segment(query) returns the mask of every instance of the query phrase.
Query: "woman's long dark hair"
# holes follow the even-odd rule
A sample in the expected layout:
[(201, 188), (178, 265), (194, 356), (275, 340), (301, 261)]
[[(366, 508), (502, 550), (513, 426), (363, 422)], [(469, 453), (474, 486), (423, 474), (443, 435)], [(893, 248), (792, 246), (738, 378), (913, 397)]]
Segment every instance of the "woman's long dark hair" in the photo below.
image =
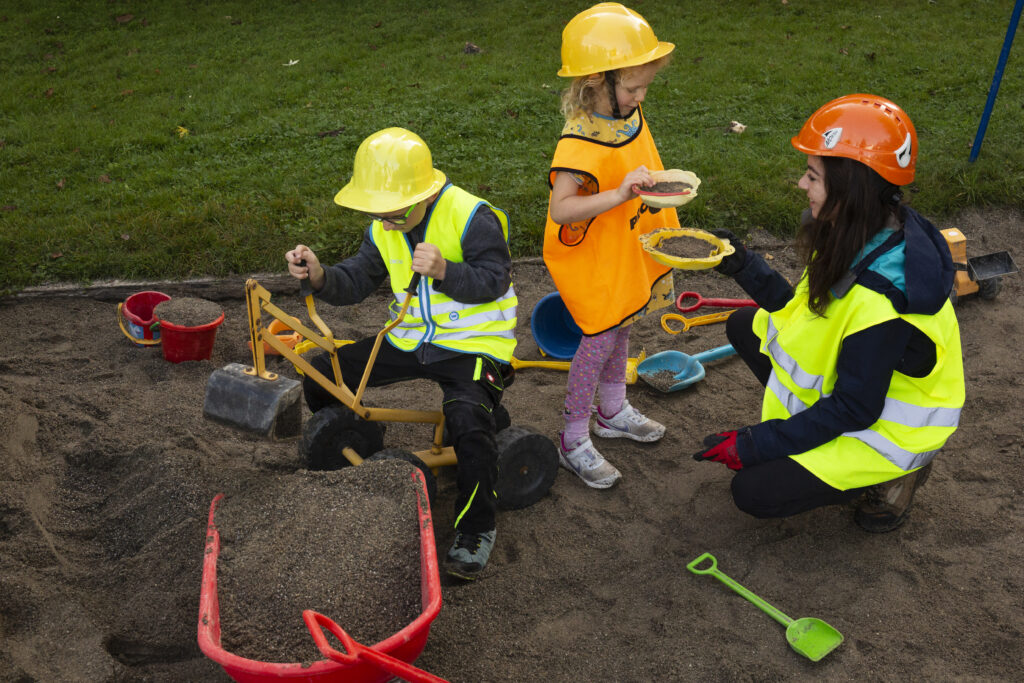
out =
[(807, 271), (810, 309), (823, 317), (831, 299), (830, 290), (853, 264), (853, 260), (875, 234), (885, 226), (890, 216), (895, 214), (902, 219), (900, 209), (901, 191), (863, 163), (846, 157), (821, 157), (824, 165), (824, 180), (827, 196), (816, 217), (804, 222), (797, 236), (796, 244)]

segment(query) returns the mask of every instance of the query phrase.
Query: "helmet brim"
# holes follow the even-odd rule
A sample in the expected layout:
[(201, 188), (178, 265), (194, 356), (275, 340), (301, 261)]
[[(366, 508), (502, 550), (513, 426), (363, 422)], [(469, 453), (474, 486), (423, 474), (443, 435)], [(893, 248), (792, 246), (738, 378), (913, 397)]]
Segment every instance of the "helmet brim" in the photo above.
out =
[(383, 190), (373, 191), (368, 191), (355, 187), (352, 181), (345, 185), (334, 197), (334, 202), (341, 206), (365, 213), (384, 214), (404, 209), (429, 197), (443, 187), (447, 180), (446, 175), (438, 169), (434, 169), (432, 181), (428, 188), (416, 194), (411, 195)]

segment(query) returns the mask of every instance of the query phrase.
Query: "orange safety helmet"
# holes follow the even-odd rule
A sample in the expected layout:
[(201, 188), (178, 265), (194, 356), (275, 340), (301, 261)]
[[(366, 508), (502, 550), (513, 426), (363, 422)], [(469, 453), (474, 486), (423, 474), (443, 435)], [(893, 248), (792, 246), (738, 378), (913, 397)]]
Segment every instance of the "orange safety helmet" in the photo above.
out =
[(649, 24), (642, 16), (619, 3), (603, 2), (579, 13), (563, 29), (561, 50), (562, 66), (557, 75), (564, 77), (579, 77), (648, 63), (672, 52), (674, 44), (658, 40)]
[(790, 140), (796, 149), (809, 155), (844, 157), (859, 161), (875, 171), (886, 180), (898, 186), (909, 184), (914, 179), (917, 154), (917, 135), (911, 120), (901, 108), (890, 100), (872, 94), (851, 94), (832, 100), (818, 109), (805, 123), (798, 134)]

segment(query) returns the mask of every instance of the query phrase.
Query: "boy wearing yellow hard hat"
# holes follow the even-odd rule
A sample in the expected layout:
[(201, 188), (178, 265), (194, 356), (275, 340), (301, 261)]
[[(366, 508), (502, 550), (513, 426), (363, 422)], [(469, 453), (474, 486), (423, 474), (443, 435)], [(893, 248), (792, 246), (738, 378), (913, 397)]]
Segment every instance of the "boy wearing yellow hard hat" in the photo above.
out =
[[(378, 386), (411, 379), (429, 379), (443, 390), (443, 412), (458, 464), (454, 541), (445, 558), (446, 572), (461, 579), (474, 580), (486, 565), (495, 540), (497, 453), (495, 411), (512, 376), (510, 363), (515, 345), (517, 298), (511, 283), (511, 258), (508, 246), (508, 217), (504, 211), (452, 184), (433, 164), (430, 150), (418, 135), (402, 128), (387, 128), (367, 137), (356, 152), (351, 180), (336, 194), (335, 203), (365, 214), (370, 223), (358, 252), (338, 264), (324, 266), (310, 247), (300, 244), (285, 254), (291, 276), (308, 280), (317, 298), (336, 306), (361, 302), (389, 277), (394, 299), (389, 309), (394, 320), (409, 287), (417, 287), (404, 321), (389, 332), (375, 360), (368, 386)], [(376, 338), (371, 337), (342, 347), (337, 351), (343, 378), (361, 378)], [(303, 386), (306, 402), (313, 413), (337, 401), (315, 381), (305, 378)], [(333, 376), (328, 354), (322, 354), (310, 362), (325, 375)]]

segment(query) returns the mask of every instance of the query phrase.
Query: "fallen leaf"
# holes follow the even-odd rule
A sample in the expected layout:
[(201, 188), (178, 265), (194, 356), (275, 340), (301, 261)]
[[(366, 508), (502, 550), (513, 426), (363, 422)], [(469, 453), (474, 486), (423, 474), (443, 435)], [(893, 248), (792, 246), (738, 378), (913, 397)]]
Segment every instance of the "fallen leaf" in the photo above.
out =
[(54, 57), (54, 55), (50, 53), (46, 53), (48, 54), (44, 54), (43, 59), (49, 61), (47, 60), (52, 60)]
[(57, 189), (63, 189), (65, 186), (65, 179), (61, 178), (56, 184)]
[(64, 255), (60, 252), (53, 252), (50, 254), (50, 258), (54, 260), (61, 258)]
[(44, 97), (48, 98), (52, 97), (54, 93), (54, 88), (50, 88), (45, 91), (44, 96)]
[(319, 132), (318, 131), (317, 136), (321, 138), (328, 137), (335, 137), (342, 132), (345, 128), (340, 128), (332, 130)]
[(299, 60), (294, 59), (290, 59), (288, 63), (283, 64), (282, 66), (289, 67), (293, 66), (299, 63)]
[(131, 89), (128, 89), (121, 91), (120, 95), (125, 96), (132, 95), (135, 91)]
[(482, 52), (481, 48), (473, 43), (467, 41), (464, 47), (463, 52), (469, 54), (476, 54)]
[(839, 51), (840, 54), (844, 55), (848, 55), (849, 53), (847, 48), (840, 48)]
[(192, 69), (196, 69), (197, 68), (197, 64), (190, 64), (189, 63), (188, 68)]
[(135, 16), (132, 14), (124, 14), (116, 17), (115, 20), (117, 23), (124, 24), (131, 22)]
[(127, 233), (123, 233), (120, 235), (121, 239), (126, 241), (130, 239), (130, 235)]
[(189, 135), (189, 130), (185, 127), (178, 125), (175, 130), (179, 138), (183, 138)]
[(747, 126), (737, 121), (731, 121), (727, 129), (727, 132), (735, 133), (739, 134), (744, 132)]
[(104, 174), (100, 176), (99, 175), (98, 181), (104, 183), (110, 183), (111, 179), (108, 175)]
[(238, 25), (242, 24), (242, 20), (240, 19), (235, 19), (230, 22), (233, 25)]
[(382, 26), (382, 21), (377, 21), (373, 26), (373, 28), (380, 28), (381, 24)]
[(518, 111), (517, 111), (510, 109), (506, 109), (505, 112), (506, 116), (507, 116), (514, 119), (518, 119), (519, 115)]

